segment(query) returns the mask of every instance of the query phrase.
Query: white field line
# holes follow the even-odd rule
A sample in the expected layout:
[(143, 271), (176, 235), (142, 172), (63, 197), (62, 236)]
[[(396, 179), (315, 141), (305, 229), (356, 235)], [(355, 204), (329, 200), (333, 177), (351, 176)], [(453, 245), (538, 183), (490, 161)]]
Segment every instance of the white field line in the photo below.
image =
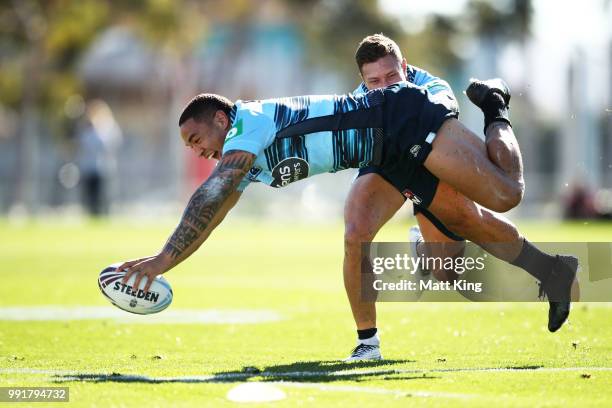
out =
[(132, 324), (254, 324), (279, 321), (283, 319), (280, 314), (272, 310), (191, 310), (187, 309), (167, 310), (157, 314), (145, 315), (137, 315), (125, 312), (113, 307), (77, 306), (40, 306), (26, 307), (0, 307), (0, 321), (61, 321), (113, 319), (119, 323)]
[(52, 370), (25, 368), (0, 368), (0, 374), (23, 374), (63, 376), (62, 381), (77, 381), (81, 380), (80, 376), (85, 375), (90, 379), (95, 379), (132, 382), (150, 382), (154, 383), (165, 382), (227, 382), (233, 380), (238, 380), (261, 377), (266, 378), (286, 378), (331, 377), (346, 377), (362, 375), (420, 374), (454, 372), (507, 372), (511, 373), (540, 372), (544, 373), (549, 372), (605, 371), (612, 371), (612, 367), (539, 367), (535, 368), (470, 368), (414, 369), (355, 370), (339, 371), (310, 371), (276, 372), (265, 371), (258, 373), (222, 373), (213, 375), (170, 377), (152, 377), (141, 375), (114, 375), (106, 373), (87, 373), (71, 370)]

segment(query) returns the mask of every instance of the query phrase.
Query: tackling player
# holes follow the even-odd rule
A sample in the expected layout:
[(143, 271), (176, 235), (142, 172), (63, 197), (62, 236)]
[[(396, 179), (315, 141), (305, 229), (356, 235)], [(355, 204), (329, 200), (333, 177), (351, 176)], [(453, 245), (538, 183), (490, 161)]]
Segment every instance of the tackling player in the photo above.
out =
[[(459, 113), (459, 108), (452, 90), (447, 82), (415, 66), (409, 65), (395, 42), (382, 34), (376, 34), (365, 37), (360, 43), (354, 56), (363, 82), (352, 92), (357, 96), (373, 89), (386, 87), (400, 81), (406, 81), (425, 88), (441, 102), (447, 104), (450, 110)], [(381, 225), (373, 221), (372, 213), (364, 214), (364, 197), (376, 195), (376, 208), (384, 207), (386, 196), (379, 186), (386, 183), (378, 168), (374, 166), (359, 169), (358, 177), (352, 186), (346, 201), (345, 214), (346, 230), (353, 232), (346, 237), (349, 244), (353, 235), (360, 237), (375, 235)], [(411, 196), (405, 198), (411, 200), (418, 226), (410, 229), (410, 239), (411, 243), (424, 242), (446, 242), (459, 245), (449, 245), (452, 249), (451, 253), (437, 254), (442, 257), (462, 252), (464, 240), (449, 230), (426, 209), (418, 205), (423, 191), (435, 192), (438, 180), (430, 172), (423, 168), (419, 177), (415, 177)], [(440, 280), (446, 280), (450, 278), (445, 270), (433, 270), (433, 274)], [(413, 255), (417, 256), (417, 249), (413, 248)], [(389, 218), (388, 213), (379, 218)], [(419, 250), (427, 248), (424, 244)]]
[[(375, 302), (361, 301), (361, 246), (363, 242), (371, 242), (384, 224), (395, 214), (402, 202), (397, 193), (389, 184), (380, 168), (376, 166), (359, 168), (358, 177), (352, 185), (346, 200), (344, 213), (345, 225), (345, 255), (343, 267), (345, 286), (357, 328), (358, 344), (367, 344), (374, 347), (357, 347), (347, 360), (380, 359), (379, 339), (377, 335)], [(452, 90), (446, 81), (436, 77), (421, 69), (407, 64), (397, 44), (391, 39), (381, 34), (366, 36), (359, 44), (355, 54), (356, 63), (363, 81), (352, 93), (356, 95), (361, 95), (373, 89), (386, 87), (400, 81), (406, 81), (426, 88), (433, 97), (458, 115), (459, 108)], [(408, 192), (402, 199), (411, 199), (419, 227), (410, 228), (409, 240), (412, 244), (413, 256), (424, 254), (428, 256), (441, 258), (461, 256), (465, 247), (465, 241), (442, 223), (420, 203), (436, 193), (439, 181), (426, 167), (419, 167)], [(519, 185), (524, 186), (521, 154), (506, 113), (492, 112), (485, 127), (487, 153), (490, 160), (509, 173)], [(435, 270), (431, 271), (438, 280), (451, 280), (457, 276), (453, 271)], [(476, 86), (484, 86), (477, 82), (467, 91), (468, 95), (476, 105), (482, 104), (476, 94)], [(500, 89), (499, 97), (506, 93), (509, 101), (509, 93), (504, 89)], [(436, 245), (418, 245), (435, 241)], [(500, 100), (500, 108), (507, 104)], [(469, 218), (467, 222), (478, 222)], [(499, 88), (506, 86), (500, 83)]]
[[(127, 271), (124, 282), (136, 274), (135, 287), (146, 277), (145, 292), (154, 277), (171, 269), (196, 251), (239, 199), (241, 193), (250, 182), (261, 182), (277, 188), (315, 174), (378, 165), (390, 187), (401, 193), (410, 188), (418, 168), (424, 166), (441, 180), (435, 194), (420, 203), (452, 230), (476, 243), (495, 256), (522, 268), (539, 280), (550, 301), (548, 328), (557, 331), (569, 316), (570, 288), (577, 269), (577, 259), (569, 256), (553, 256), (543, 253), (522, 237), (513, 224), (488, 210), (506, 211), (519, 203), (523, 187), (488, 159), (481, 141), (455, 118), (456, 113), (437, 101), (424, 89), (402, 81), (386, 88), (374, 90), (360, 96), (305, 96), (257, 101), (232, 101), (214, 94), (198, 94), (185, 108), (179, 120), (181, 135), (186, 145), (205, 157), (218, 159), (219, 163), (212, 174), (193, 194), (177, 227), (158, 254), (124, 263), (117, 268)], [(464, 223), (465, 211), (473, 213), (467, 218), (478, 222)], [(395, 200), (400, 207), (403, 201), (397, 193)], [(358, 347), (367, 348), (369, 344), (361, 343)]]

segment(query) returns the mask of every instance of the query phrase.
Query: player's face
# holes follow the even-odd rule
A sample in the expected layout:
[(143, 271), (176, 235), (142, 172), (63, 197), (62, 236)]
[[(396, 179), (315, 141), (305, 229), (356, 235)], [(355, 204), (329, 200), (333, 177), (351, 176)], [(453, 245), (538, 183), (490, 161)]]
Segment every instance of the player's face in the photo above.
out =
[(374, 62), (363, 64), (361, 68), (361, 75), (366, 86), (369, 90), (386, 87), (398, 82), (407, 80), (405, 75), (407, 64), (405, 59), (401, 60), (392, 55), (387, 55)]
[(191, 148), (201, 157), (220, 160), (224, 140), (227, 133), (228, 123), (228, 117), (223, 113), (218, 111), (211, 121), (201, 120), (203, 121), (197, 121), (191, 118), (181, 125), (180, 129), (182, 138), (187, 147)]

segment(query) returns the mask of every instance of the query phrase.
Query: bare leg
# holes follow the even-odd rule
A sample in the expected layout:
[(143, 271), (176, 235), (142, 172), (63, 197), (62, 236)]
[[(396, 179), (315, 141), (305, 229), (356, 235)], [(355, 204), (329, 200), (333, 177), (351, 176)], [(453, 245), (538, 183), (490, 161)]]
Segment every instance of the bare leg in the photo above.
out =
[(484, 113), (486, 147), (490, 160), (520, 185), (524, 185), (522, 159), (518, 144), (510, 123), (508, 107), (511, 97), (508, 85), (500, 77), (486, 80), (471, 79), (468, 87), (465, 92), (471, 102)]
[(473, 201), (494, 211), (505, 212), (519, 204), (522, 198), (524, 187), (502, 169), (494, 164), (489, 158), (485, 147), (475, 134), (468, 129), (456, 119), (450, 119), (445, 121), (438, 131), (433, 143), (431, 152), (424, 163), (425, 167), (440, 179)]
[(345, 287), (356, 325), (358, 330), (368, 329), (376, 327), (376, 308), (374, 302), (362, 302), (361, 297), (361, 243), (372, 241), (381, 227), (391, 218), (404, 203), (404, 199), (395, 188), (379, 175), (371, 173), (362, 176), (356, 179), (352, 186), (346, 201), (344, 213), (345, 221), (345, 250), (343, 270)]
[[(438, 187), (432, 203), (428, 209), (450, 230), (475, 243), (496, 257), (507, 262), (512, 263), (518, 256), (521, 251), (524, 238), (513, 224), (507, 219), (476, 204), (446, 184), (441, 182)], [(572, 301), (579, 301), (580, 293), (578, 281), (574, 280), (572, 285), (571, 296)]]
[(519, 146), (511, 126), (505, 122), (498, 121), (492, 123), (487, 127), (486, 134), (486, 146), (488, 155), (490, 159), (496, 166), (500, 168), (518, 184), (524, 188), (523, 169), (522, 157)]
[[(508, 262), (514, 261), (520, 253), (523, 241), (523, 237), (512, 223), (504, 217), (478, 205), (445, 183), (440, 182), (434, 199), (428, 209), (450, 230), (475, 243), (498, 258)], [(494, 245), (497, 243), (505, 243), (505, 245)]]

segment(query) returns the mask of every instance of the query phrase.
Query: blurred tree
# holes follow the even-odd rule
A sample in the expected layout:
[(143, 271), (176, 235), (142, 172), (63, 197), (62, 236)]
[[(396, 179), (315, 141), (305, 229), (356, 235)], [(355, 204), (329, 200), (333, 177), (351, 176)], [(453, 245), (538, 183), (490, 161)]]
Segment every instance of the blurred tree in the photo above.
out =
[(464, 20), (466, 25), (479, 40), (481, 45), (480, 50), (487, 58), (490, 71), (497, 72), (498, 54), (502, 47), (513, 41), (518, 42), (524, 56), (526, 56), (526, 40), (530, 36), (533, 11), (531, 0), (509, 0), (502, 3), (489, 0), (469, 0)]
[(470, 25), (477, 34), (484, 37), (492, 37), (502, 40), (517, 40), (524, 41), (530, 34), (533, 9), (531, 4), (531, 0), (511, 0), (504, 2), (497, 2), (490, 0), (470, 0), (467, 9), (467, 16), (470, 21)]
[(14, 176), (14, 190), (11, 195), (15, 203), (23, 205), (30, 210), (36, 210), (38, 183), (37, 159), (39, 152), (40, 137), (69, 135), (69, 124), (74, 119), (67, 116), (65, 107), (72, 97), (83, 93), (83, 86), (76, 72), (82, 55), (100, 32), (115, 24), (128, 25), (166, 52), (171, 50), (179, 54), (190, 49), (196, 36), (200, 35), (205, 25), (201, 13), (193, 13), (194, 9), (202, 7), (203, 2), (187, 1), (177, 4), (169, 0), (43, 0), (3, 0), (0, 4), (0, 105), (9, 110), (20, 112), (16, 136), (18, 147), (17, 167)]
[(55, 113), (62, 110), (67, 97), (79, 90), (72, 69), (82, 51), (90, 42), (98, 30), (102, 28), (108, 17), (109, 8), (107, 3), (92, 0), (74, 1), (63, 1), (55, 0), (40, 2), (28, 0), (15, 0), (0, 9), (0, 20), (6, 24), (0, 24), (0, 35), (2, 39), (0, 47), (0, 77), (4, 78), (0, 85), (0, 103), (9, 108), (20, 109), (24, 103), (33, 103), (41, 110)]
[(295, 12), (293, 13), (297, 22), (305, 34), (309, 44), (309, 54), (316, 64), (327, 65), (349, 77), (353, 77), (358, 81), (358, 73), (355, 65), (354, 54), (358, 44), (365, 36), (376, 33), (383, 33), (395, 39), (400, 36), (401, 30), (396, 20), (381, 11), (376, 1), (364, 0), (339, 0), (335, 1), (315, 0), (285, 0)]
[(423, 30), (405, 35), (400, 41), (400, 45), (404, 51), (405, 56), (409, 63), (420, 66), (436, 75), (447, 78), (455, 73), (461, 63), (460, 53), (455, 49), (456, 45), (454, 40), (460, 32), (460, 25), (456, 18), (435, 14), (427, 18)]
[[(95, 0), (14, 0), (0, 4), (0, 103), (6, 107), (19, 110), (28, 92), (34, 94), (32, 102), (51, 117), (61, 119), (65, 102), (72, 95), (82, 92), (82, 87), (76, 74), (76, 69), (82, 55), (99, 33), (112, 25), (119, 24), (131, 27), (157, 47), (179, 53), (192, 46), (196, 36), (200, 35), (205, 25), (200, 13), (192, 13), (203, 3), (194, 1), (177, 4), (169, 0), (132, 0), (128, 1), (112, 0), (103, 1)], [(27, 70), (28, 62), (38, 72), (34, 75)]]
[(407, 55), (408, 60), (416, 64), (421, 64), (427, 69), (442, 76), (452, 76), (463, 66), (464, 50), (459, 49), (466, 45), (461, 39), (468, 38), (474, 38), (482, 40), (485, 44), (485, 50), (481, 51), (489, 54), (489, 61), (494, 65), (497, 61), (497, 53), (501, 44), (514, 40), (518, 40), (523, 44), (530, 32), (532, 9), (530, 0), (510, 0), (503, 2), (488, 0), (470, 0), (465, 9), (461, 14), (454, 16), (434, 14), (427, 17), (423, 30), (413, 33), (409, 33), (402, 38), (401, 45)]

